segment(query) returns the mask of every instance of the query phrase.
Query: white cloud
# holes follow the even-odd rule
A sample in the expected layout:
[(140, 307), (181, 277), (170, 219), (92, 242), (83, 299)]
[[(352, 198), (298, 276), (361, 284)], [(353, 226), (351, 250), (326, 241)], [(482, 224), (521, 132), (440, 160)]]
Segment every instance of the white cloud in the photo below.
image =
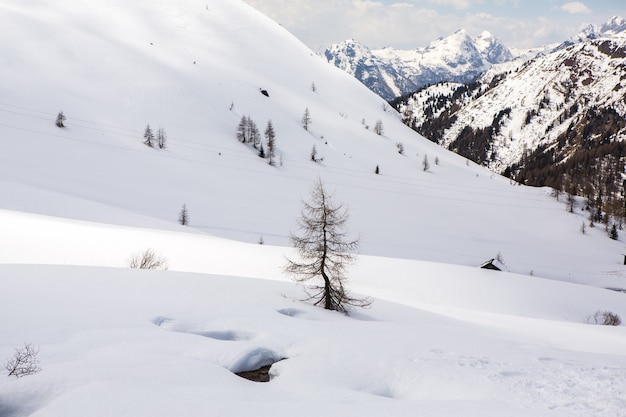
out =
[(561, 6), (561, 9), (569, 13), (574, 14), (591, 13), (591, 11), (584, 3), (576, 1), (577, 2), (570, 2), (566, 3)]
[[(317, 0), (313, 3), (309, 0), (244, 0), (281, 24), (315, 51), (322, 52), (328, 45), (352, 38), (373, 49), (389, 46), (405, 49), (410, 49), (427, 46), (430, 42), (442, 36), (447, 36), (464, 27), (472, 37), (487, 29), (507, 45), (522, 48), (533, 47), (562, 41), (578, 31), (580, 15), (589, 10), (582, 2), (570, 2), (561, 6), (570, 13), (550, 13), (556, 9), (544, 8), (544, 14), (534, 16), (526, 10), (520, 10), (518, 14), (501, 14), (502, 5), (507, 4), (509, 11), (518, 4), (530, 8), (528, 1), (507, 0), (419, 0)], [(475, 5), (495, 3), (497, 7), (485, 7), (479, 12), (469, 12)], [(453, 10), (453, 5), (470, 8), (462, 11)], [(438, 8), (435, 3), (448, 5)], [(541, 0), (550, 3), (557, 0)]]
[(472, 2), (471, 0), (428, 0), (429, 2), (437, 5), (448, 6), (452, 7), (458, 10), (463, 10), (469, 8)]

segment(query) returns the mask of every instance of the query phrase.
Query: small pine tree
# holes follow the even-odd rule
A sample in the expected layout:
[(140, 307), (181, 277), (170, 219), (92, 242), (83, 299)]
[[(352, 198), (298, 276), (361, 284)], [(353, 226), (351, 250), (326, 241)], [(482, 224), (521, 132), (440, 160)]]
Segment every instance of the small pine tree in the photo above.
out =
[(266, 156), (266, 154), (262, 143), (261, 143), (258, 155), (261, 158), (265, 158)]
[(582, 234), (586, 234), (586, 226), (584, 220), (581, 225), (580, 230)]
[(248, 119), (246, 115), (242, 116), (236, 130), (236, 136), (239, 141), (243, 143), (247, 142), (248, 136)]
[(379, 120), (377, 120), (374, 128), (374, 132), (378, 135), (382, 135), (384, 131), (382, 122), (379, 118)]
[(154, 135), (149, 125), (150, 124), (148, 124), (145, 129), (143, 137), (144, 137), (144, 144), (150, 147), (154, 147), (154, 139), (155, 141)]
[(402, 142), (397, 142), (396, 145), (399, 154), (404, 154), (404, 146)]
[(183, 205), (179, 213), (178, 221), (180, 224), (185, 226), (189, 224), (189, 215), (188, 210), (185, 203)]
[(64, 115), (63, 111), (60, 111), (57, 116), (55, 123), (56, 126), (60, 128), (64, 128), (65, 127), (64, 122), (66, 119), (65, 115)]
[(274, 166), (275, 150), (275, 145), (276, 147), (275, 138), (276, 134), (271, 120), (269, 120), (266, 127), (264, 133), (267, 143), (267, 155), (269, 159), (269, 164)]
[(613, 224), (611, 229), (609, 233), (609, 237), (614, 240), (617, 240), (618, 238), (618, 233), (617, 231), (616, 224)]
[(158, 130), (157, 135), (157, 142), (159, 149), (165, 149), (167, 146), (167, 138), (164, 127), (163, 129), (161, 126)]
[(260, 131), (259, 131), (255, 122), (249, 118), (249, 142), (252, 143), (255, 150), (260, 143), (261, 141), (261, 136)]
[(306, 108), (301, 121), (302, 123), (303, 128), (308, 131), (310, 125), (312, 121), (311, 120), (310, 113), (308, 107)]
[(435, 165), (439, 165), (439, 159), (437, 155), (434, 160), (435, 164)]
[(425, 155), (423, 160), (422, 165), (423, 171), (428, 171), (430, 167), (427, 155)]
[(313, 145), (310, 155), (310, 157), (313, 162), (317, 162), (317, 152), (316, 147), (317, 146)]
[(376, 165), (375, 171), (375, 175), (376, 173), (377, 175), (381, 173), (380, 172), (379, 165)]

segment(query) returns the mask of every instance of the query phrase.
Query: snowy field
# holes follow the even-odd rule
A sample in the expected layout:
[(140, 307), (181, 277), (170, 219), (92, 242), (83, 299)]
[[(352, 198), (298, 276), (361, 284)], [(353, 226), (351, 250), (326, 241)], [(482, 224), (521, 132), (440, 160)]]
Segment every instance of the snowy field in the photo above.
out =
[[(626, 268), (622, 265), (623, 239), (611, 241), (601, 227), (579, 231), (587, 216), (580, 201), (572, 214), (546, 190), (518, 186), (426, 141), (400, 123), (399, 116), (360, 83), (320, 59), (278, 25), (237, 0), (116, 2), (65, 0), (56, 2), (7, 0), (2, 5), (0, 115), (0, 281), (5, 298), (0, 305), (0, 360), (6, 361), (26, 342), (38, 347), (41, 372), (24, 378), (0, 377), (0, 417), (141, 416), (497, 416), (622, 417), (626, 408), (626, 328), (586, 324), (595, 311), (611, 311), (626, 320), (626, 294), (605, 288), (626, 289)], [(318, 176), (349, 210), (351, 235), (360, 236), (361, 251), (347, 284), (355, 294), (374, 297), (373, 306), (344, 315), (319, 309), (302, 300), (306, 293), (282, 272), (302, 201)], [(278, 162), (274, 167), (234, 136), (243, 115), (253, 118), (262, 132), (271, 118), (277, 132)], [(129, 257), (149, 247), (168, 260), (167, 272), (128, 269)], [(168, 147), (159, 151), (141, 143), (145, 124), (167, 129)], [(268, 383), (251, 382), (233, 374), (273, 363)], [(506, 272), (484, 271), (477, 266), (501, 253)], [(190, 225), (184, 228), (175, 221), (183, 203), (190, 209)], [(54, 127), (55, 114), (62, 110), (67, 117), (65, 129)], [(313, 120), (308, 132), (300, 124), (306, 107)], [(372, 132), (378, 119), (385, 125), (382, 136)], [(309, 160), (314, 145), (323, 161)]]

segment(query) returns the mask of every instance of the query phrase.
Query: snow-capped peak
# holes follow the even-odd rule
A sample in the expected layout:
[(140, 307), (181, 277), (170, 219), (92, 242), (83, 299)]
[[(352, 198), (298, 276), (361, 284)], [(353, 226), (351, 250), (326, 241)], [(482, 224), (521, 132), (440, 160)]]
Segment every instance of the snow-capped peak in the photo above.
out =
[(626, 20), (620, 16), (615, 15), (606, 22), (599, 28), (599, 32), (604, 35), (612, 35), (620, 33), (626, 31)]
[(465, 45), (473, 45), (473, 41), (465, 29), (459, 29), (451, 35), (446, 37), (442, 37), (430, 43), (430, 45), (426, 49), (426, 51), (435, 50), (457, 50), (460, 46)]
[(499, 64), (513, 59), (513, 55), (509, 49), (494, 36), (494, 35), (487, 31), (484, 31), (474, 39), (474, 43), (484, 59), (492, 64)]
[(430, 64), (438, 64), (453, 69), (453, 72), (457, 72), (457, 68), (466, 69), (471, 68), (479, 71), (483, 71), (487, 69), (488, 65), (483, 59), (482, 55), (474, 42), (465, 29), (459, 29), (453, 35), (433, 41), (424, 51), (423, 56), (423, 61)]
[(601, 25), (590, 24), (585, 27), (576, 35), (570, 41), (579, 42), (596, 38), (623, 34), (626, 37), (626, 20), (620, 16), (615, 15)]
[(514, 58), (510, 50), (488, 31), (484, 31), (477, 38), (472, 38), (466, 30), (462, 28), (448, 36), (440, 38), (430, 43), (427, 47), (408, 50), (400, 50), (389, 47), (372, 50), (352, 39), (330, 46), (325, 50), (324, 55), (328, 61), (357, 78), (363, 83), (386, 100), (391, 100), (399, 96), (416, 90), (425, 85), (433, 84), (443, 81), (470, 82), (493, 65), (509, 61)]

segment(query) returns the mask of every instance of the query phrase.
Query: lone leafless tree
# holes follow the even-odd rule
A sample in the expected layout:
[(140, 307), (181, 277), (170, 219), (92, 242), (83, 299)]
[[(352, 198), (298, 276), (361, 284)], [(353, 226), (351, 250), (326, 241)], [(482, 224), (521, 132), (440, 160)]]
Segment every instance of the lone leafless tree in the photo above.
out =
[(25, 376), (34, 374), (40, 371), (38, 355), (39, 349), (26, 342), (22, 348), (16, 348), (15, 351), (14, 356), (8, 360), (5, 366), (8, 372), (8, 376), (14, 376), (18, 378)]
[(345, 226), (349, 216), (347, 210), (343, 205), (334, 202), (331, 194), (327, 192), (319, 177), (311, 190), (310, 201), (303, 201), (303, 209), (301, 215), (297, 222), (302, 235), (291, 234), (290, 239), (299, 256), (299, 261), (288, 259), (285, 271), (294, 277), (296, 282), (304, 282), (314, 279), (321, 278), (322, 283), (312, 285), (307, 288), (308, 300), (317, 299), (314, 304), (322, 306), (326, 309), (347, 313), (349, 306), (357, 306), (364, 307), (371, 304), (372, 300), (368, 298), (362, 299), (352, 298), (344, 287), (347, 280), (346, 271), (348, 266), (354, 263), (355, 259), (354, 253), (358, 248), (359, 244), (358, 239), (349, 241)]

